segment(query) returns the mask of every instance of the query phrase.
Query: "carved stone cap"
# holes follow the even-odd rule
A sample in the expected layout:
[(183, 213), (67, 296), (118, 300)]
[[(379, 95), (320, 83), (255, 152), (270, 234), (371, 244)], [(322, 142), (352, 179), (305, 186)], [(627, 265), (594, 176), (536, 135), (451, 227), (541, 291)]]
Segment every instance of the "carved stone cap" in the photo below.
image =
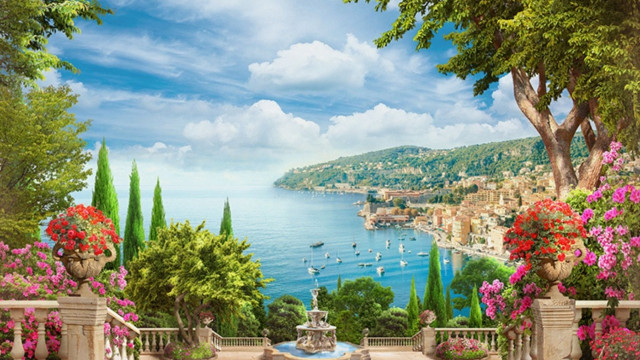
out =
[(106, 298), (65, 297), (58, 298), (59, 312), (63, 320), (63, 322), (69, 325), (103, 325), (107, 316), (107, 311)]

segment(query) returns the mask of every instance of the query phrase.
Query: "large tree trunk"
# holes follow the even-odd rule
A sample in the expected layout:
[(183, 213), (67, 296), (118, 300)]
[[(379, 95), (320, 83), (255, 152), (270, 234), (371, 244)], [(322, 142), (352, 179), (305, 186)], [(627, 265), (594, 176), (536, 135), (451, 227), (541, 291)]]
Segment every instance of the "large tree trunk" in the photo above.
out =
[[(595, 100), (589, 103), (574, 103), (573, 107), (562, 124), (558, 124), (548, 108), (540, 110), (536, 109), (542, 95), (546, 94), (546, 87), (543, 67), (541, 67), (540, 83), (536, 92), (531, 84), (527, 74), (523, 69), (513, 68), (511, 72), (513, 80), (515, 98), (519, 108), (539, 133), (544, 144), (551, 164), (558, 199), (564, 199), (573, 188), (578, 187), (591, 190), (597, 186), (602, 165), (602, 154), (607, 148), (611, 139), (607, 134), (606, 129), (597, 115), (597, 104)], [(573, 137), (580, 126), (591, 155), (580, 165), (577, 175), (571, 160), (570, 149)], [(591, 127), (588, 116), (590, 112), (596, 127), (596, 134)]]

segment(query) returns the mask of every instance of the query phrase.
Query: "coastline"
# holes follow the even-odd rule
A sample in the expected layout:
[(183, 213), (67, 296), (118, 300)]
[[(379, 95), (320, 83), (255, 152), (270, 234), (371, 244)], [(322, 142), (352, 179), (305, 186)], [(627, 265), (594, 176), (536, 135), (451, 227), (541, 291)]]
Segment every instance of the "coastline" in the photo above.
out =
[(499, 261), (505, 262), (510, 260), (508, 255), (498, 254), (490, 252), (482, 252), (468, 247), (453, 243), (447, 240), (447, 237), (445, 232), (441, 230), (418, 225), (413, 229), (431, 234), (436, 241), (436, 243), (439, 248), (452, 249), (457, 250), (466, 254), (485, 257), (491, 257)]

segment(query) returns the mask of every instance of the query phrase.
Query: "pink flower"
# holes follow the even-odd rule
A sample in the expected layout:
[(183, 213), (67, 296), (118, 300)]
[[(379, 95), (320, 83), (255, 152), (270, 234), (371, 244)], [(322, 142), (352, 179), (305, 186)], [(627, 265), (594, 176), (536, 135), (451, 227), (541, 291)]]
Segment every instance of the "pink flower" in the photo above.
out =
[(583, 224), (585, 224), (593, 217), (594, 213), (592, 209), (588, 208), (586, 209), (585, 209), (581, 217)]
[(585, 257), (583, 260), (584, 263), (590, 266), (594, 265), (596, 263), (597, 259), (597, 258), (596, 254), (587, 250), (587, 252)]
[(632, 191), (629, 197), (630, 201), (634, 202), (636, 204), (640, 203), (640, 189), (636, 189)]
[(512, 285), (520, 281), (527, 273), (526, 266), (522, 265), (517, 268), (517, 269), (515, 273), (511, 275), (509, 280)]
[(622, 211), (617, 211), (619, 210), (615, 207), (614, 207), (606, 212), (605, 211), (604, 219), (607, 221), (609, 221), (618, 216), (622, 214)]

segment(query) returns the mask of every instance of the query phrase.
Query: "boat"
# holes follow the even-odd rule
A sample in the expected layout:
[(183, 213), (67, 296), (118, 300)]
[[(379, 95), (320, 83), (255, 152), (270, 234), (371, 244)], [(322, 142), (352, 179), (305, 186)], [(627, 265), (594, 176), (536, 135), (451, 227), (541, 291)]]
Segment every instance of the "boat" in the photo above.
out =
[(391, 242), (388, 238), (386, 241), (386, 247), (387, 249), (390, 248)]
[(404, 245), (402, 244), (400, 244), (399, 247), (399, 252), (402, 253), (405, 251)]
[(375, 261), (380, 261), (380, 260), (382, 256), (382, 255), (379, 251), (376, 255), (375, 259), (377, 260)]
[(322, 264), (321, 269), (325, 269), (325, 265), (323, 265)]
[(358, 263), (358, 266), (361, 267), (367, 267), (372, 266), (372, 263)]
[(416, 241), (416, 238), (415, 237), (411, 237), (410, 240), (411, 241)]
[(357, 247), (357, 243), (355, 241), (352, 243), (352, 247), (355, 248)]
[(316, 268), (312, 266), (311, 266), (309, 267), (308, 268), (308, 273), (312, 275), (317, 274), (320, 272), (319, 269)]
[(372, 249), (370, 247), (368, 250), (369, 253), (372, 253)]
[(408, 253), (412, 253), (412, 250), (408, 250)]
[(324, 242), (320, 241), (317, 242), (312, 244), (309, 246), (312, 248), (320, 247), (324, 245)]
[(329, 258), (330, 256), (330, 255), (327, 251), (324, 256), (326, 257), (324, 258)]
[(400, 261), (400, 266), (403, 267), (407, 265), (408, 263), (406, 260), (402, 259)]
[(355, 253), (356, 256), (359, 256), (360, 255), (360, 251), (358, 250), (356, 250)]
[(336, 257), (336, 262), (338, 263), (342, 263), (342, 261), (340, 257)]
[(420, 251), (420, 252), (416, 254), (419, 256), (429, 256), (429, 253), (428, 253), (424, 251)]
[(303, 263), (306, 263), (307, 261), (307, 260), (304, 256), (302, 259)]
[(385, 271), (384, 267), (382, 266), (378, 266), (376, 270), (379, 276), (381, 276)]
[(450, 260), (446, 258), (444, 259), (443, 260), (443, 261), (445, 264), (450, 262)]

